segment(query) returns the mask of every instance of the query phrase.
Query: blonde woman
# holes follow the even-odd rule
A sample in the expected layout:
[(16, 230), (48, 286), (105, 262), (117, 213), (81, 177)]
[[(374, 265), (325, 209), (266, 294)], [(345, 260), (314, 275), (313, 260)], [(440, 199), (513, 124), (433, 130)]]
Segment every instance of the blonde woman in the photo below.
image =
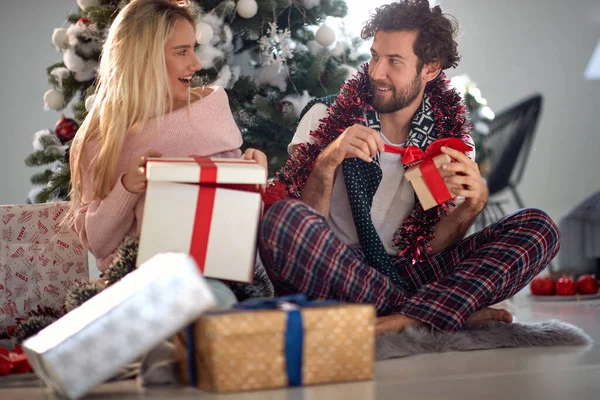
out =
[[(185, 157), (191, 155), (219, 157), (241, 157), (242, 138), (229, 108), (227, 96), (223, 88), (190, 89), (190, 79), (201, 66), (194, 53), (196, 40), (194, 19), (187, 8), (166, 0), (134, 0), (121, 10), (111, 27), (102, 55), (98, 75), (98, 86), (93, 106), (78, 132), (71, 149), (72, 205), (71, 214), (82, 243), (97, 259), (97, 266), (102, 272), (110, 264), (113, 254), (125, 236), (140, 232), (146, 186), (145, 165), (148, 156)], [(267, 160), (263, 152), (248, 148), (243, 157), (255, 160), (266, 168)]]

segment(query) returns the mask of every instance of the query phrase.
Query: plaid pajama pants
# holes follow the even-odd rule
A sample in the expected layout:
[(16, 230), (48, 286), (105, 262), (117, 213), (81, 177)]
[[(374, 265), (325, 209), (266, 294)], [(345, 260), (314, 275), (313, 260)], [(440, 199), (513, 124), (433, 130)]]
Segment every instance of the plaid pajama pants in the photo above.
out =
[(407, 257), (394, 257), (393, 262), (414, 290), (409, 293), (395, 285), (390, 279), (367, 264), (361, 251), (346, 245), (331, 231), (324, 217), (301, 202), (294, 200), (283, 200), (273, 205), (264, 216), (259, 233), (259, 249), (262, 260), (278, 295), (303, 292), (311, 299), (332, 299), (353, 303), (369, 303), (375, 306), (379, 316), (400, 313), (425, 322), (439, 330), (452, 331), (459, 329), (473, 312), (511, 297), (523, 288), (549, 264), (559, 250), (560, 233), (548, 215), (537, 209), (524, 209), (509, 215), (425, 261), (412, 265)]

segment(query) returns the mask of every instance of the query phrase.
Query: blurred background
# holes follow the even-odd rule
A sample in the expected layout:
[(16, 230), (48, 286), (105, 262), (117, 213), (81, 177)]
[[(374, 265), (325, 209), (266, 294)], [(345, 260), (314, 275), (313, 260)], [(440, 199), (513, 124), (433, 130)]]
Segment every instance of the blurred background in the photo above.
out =
[[(597, 272), (600, 255), (600, 137), (596, 114), (600, 105), (600, 4), (597, 0), (559, 1), (531, 0), (480, 1), (474, 0), (430, 1), (457, 18), (462, 29), (458, 47), (463, 57), (458, 68), (446, 72), (469, 106), (480, 166), (487, 179), (494, 197), (475, 226), (475, 230), (522, 206), (544, 209), (560, 226), (564, 243), (553, 268), (560, 272)], [(309, 99), (338, 91), (340, 85), (367, 57), (369, 45), (359, 39), (360, 30), (371, 9), (388, 1), (374, 0), (293, 0), (290, 8), (290, 0), (242, 0), (238, 1), (199, 1), (198, 23), (203, 34), (198, 54), (205, 68), (196, 78), (196, 83), (216, 82), (227, 88), (236, 120), (244, 135), (247, 144), (265, 149), (271, 160), (271, 173), (285, 161), (285, 150), (300, 111)], [(66, 199), (69, 174), (66, 161), (70, 142), (93, 99), (92, 94), (98, 55), (118, 2), (110, 0), (5, 0), (0, 7), (0, 90), (1, 152), (0, 205)]]

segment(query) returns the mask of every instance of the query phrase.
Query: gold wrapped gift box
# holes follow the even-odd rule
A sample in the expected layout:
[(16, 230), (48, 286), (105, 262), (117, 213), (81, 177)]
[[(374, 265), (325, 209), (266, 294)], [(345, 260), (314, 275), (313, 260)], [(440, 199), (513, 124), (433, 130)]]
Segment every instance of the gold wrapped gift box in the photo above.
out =
[[(196, 380), (198, 387), (206, 391), (219, 392), (230, 392), (285, 387), (289, 385), (286, 367), (285, 346), (288, 313), (282, 310), (238, 310), (219, 313), (215, 312), (206, 314), (195, 323), (193, 328)], [(300, 308), (303, 329), (301, 378), (303, 385), (308, 385), (372, 379), (374, 373), (375, 311), (372, 305), (340, 304)], [(176, 351), (182, 382), (190, 383), (187, 342), (185, 332), (180, 332), (175, 339)]]

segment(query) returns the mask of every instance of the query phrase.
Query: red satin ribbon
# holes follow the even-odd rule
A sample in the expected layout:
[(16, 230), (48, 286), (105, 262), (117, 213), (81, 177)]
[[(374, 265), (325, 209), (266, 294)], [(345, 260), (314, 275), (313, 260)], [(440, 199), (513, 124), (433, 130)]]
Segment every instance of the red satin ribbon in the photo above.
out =
[(199, 183), (205, 185), (200, 187), (198, 193), (195, 218), (190, 248), (190, 254), (195, 260), (202, 274), (204, 273), (208, 243), (212, 218), (214, 202), (217, 188), (216, 186), (218, 173), (216, 164), (210, 158), (192, 157), (200, 167), (200, 172)]
[(471, 150), (471, 146), (470, 146), (461, 140), (456, 138), (447, 138), (445, 139), (439, 139), (431, 143), (427, 148), (426, 152), (423, 152), (422, 149), (416, 146), (408, 146), (403, 154), (402, 159), (403, 164), (408, 165), (422, 160), (427, 158), (432, 159), (441, 154), (441, 147), (448, 147), (464, 153)]
[[(195, 218), (190, 248), (190, 254), (195, 260), (202, 274), (204, 273), (212, 218), (217, 187), (229, 188), (237, 190), (254, 191), (258, 192), (259, 190), (255, 185), (233, 184), (229, 185), (225, 184), (221, 185), (217, 185), (218, 179), (218, 168), (216, 163), (209, 158), (193, 156), (193, 158), (200, 168), (200, 173), (199, 180), (200, 186), (197, 199)], [(229, 163), (248, 164), (237, 161), (223, 161), (219, 160), (219, 162)]]
[(420, 171), (425, 182), (428, 188), (437, 204), (440, 204), (452, 198), (452, 196), (438, 170), (433, 160), (428, 158), (422, 161), (419, 166)]
[[(200, 168), (199, 182), (200, 186), (197, 199), (195, 217), (190, 247), (190, 254), (196, 262), (201, 273), (203, 274), (205, 269), (206, 258), (214, 205), (217, 187), (228, 188), (238, 190), (260, 192), (256, 185), (238, 184), (222, 184), (218, 185), (218, 168), (216, 163), (210, 158), (197, 156), (189, 156), (196, 162)], [(218, 163), (237, 164), (245, 165), (249, 163), (236, 160), (219, 160)], [(153, 159), (152, 162), (161, 162), (172, 163), (181, 162), (184, 160), (162, 159)]]
[(406, 149), (385, 145), (385, 151), (388, 152), (402, 155), (402, 164), (409, 165), (420, 161), (419, 168), (425, 182), (437, 204), (440, 204), (452, 198), (452, 196), (439, 172), (433, 160), (434, 157), (442, 154), (441, 147), (449, 147), (464, 153), (471, 150), (471, 146), (459, 139), (455, 138), (448, 138), (444, 139), (439, 139), (431, 143), (424, 153), (421, 148), (414, 146), (408, 146)]
[(18, 374), (23, 373), (32, 372), (32, 369), (27, 359), (20, 346), (12, 352), (0, 346), (0, 376), (12, 374)]
[(406, 149), (402, 147), (398, 147), (387, 144), (384, 144), (384, 152), (390, 153), (403, 155), (406, 151)]

